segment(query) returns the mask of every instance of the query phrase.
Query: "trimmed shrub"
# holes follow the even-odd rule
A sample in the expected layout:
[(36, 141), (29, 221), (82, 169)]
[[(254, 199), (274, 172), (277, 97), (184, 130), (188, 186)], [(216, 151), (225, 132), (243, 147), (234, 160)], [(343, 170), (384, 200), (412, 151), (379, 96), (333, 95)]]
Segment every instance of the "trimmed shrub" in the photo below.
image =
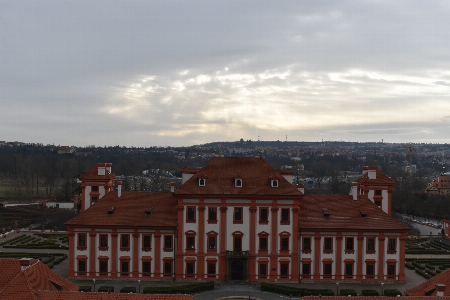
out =
[(384, 295), (386, 296), (390, 296), (395, 297), (398, 295), (402, 296), (402, 293), (396, 289), (385, 289), (384, 291)]
[(415, 269), (414, 265), (408, 262), (406, 262), (405, 265), (408, 269), (413, 270)]
[(120, 293), (136, 293), (136, 287), (124, 287), (120, 289)]
[(365, 296), (379, 296), (379, 292), (375, 290), (362, 290), (362, 295)]
[(91, 292), (92, 288), (91, 286), (79, 286), (79, 291), (82, 292)]
[(357, 296), (357, 294), (355, 290), (351, 289), (341, 289), (340, 291), (340, 295), (343, 296)]
[(415, 272), (420, 275), (426, 278), (427, 279), (429, 279), (434, 276), (432, 276), (424, 271), (417, 269), (416, 268)]
[(98, 292), (110, 292), (110, 293), (114, 292), (114, 286), (101, 286), (98, 288)]
[(412, 265), (416, 267), (415, 268), (422, 270), (425, 270), (425, 266), (422, 265), (415, 261), (414, 262), (413, 260)]

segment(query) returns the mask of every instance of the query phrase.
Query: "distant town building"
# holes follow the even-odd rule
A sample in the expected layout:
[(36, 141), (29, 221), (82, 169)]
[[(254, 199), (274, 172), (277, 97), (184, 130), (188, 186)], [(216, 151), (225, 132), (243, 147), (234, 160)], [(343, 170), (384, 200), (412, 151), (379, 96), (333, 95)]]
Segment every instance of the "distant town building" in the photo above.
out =
[(440, 175), (435, 178), (432, 182), (428, 184), (426, 190), (425, 188), (425, 193), (431, 194), (434, 195), (446, 195), (450, 194), (450, 173), (448, 172)]
[(70, 146), (61, 146), (57, 148), (57, 154), (73, 154), (75, 150), (75, 148)]

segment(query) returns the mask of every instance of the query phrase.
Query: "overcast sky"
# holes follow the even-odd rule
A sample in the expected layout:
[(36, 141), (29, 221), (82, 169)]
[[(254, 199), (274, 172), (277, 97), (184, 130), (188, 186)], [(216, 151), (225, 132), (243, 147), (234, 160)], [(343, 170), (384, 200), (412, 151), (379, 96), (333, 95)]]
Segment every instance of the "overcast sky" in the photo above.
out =
[(214, 141), (259, 140), (317, 141), (324, 140), (406, 142), (449, 142), (450, 132), (450, 1), (251, 1), (247, 0), (132, 1), (32, 1), (0, 0), (0, 140), (83, 146), (89, 145), (152, 146), (186, 146)]

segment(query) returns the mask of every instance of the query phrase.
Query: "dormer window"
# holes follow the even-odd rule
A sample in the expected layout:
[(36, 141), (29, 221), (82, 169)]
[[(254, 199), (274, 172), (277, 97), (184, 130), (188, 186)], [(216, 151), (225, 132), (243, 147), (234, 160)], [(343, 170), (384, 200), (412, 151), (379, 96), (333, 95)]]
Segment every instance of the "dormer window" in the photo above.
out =
[(242, 187), (242, 179), (235, 179), (235, 187)]
[(278, 187), (278, 180), (271, 180), (271, 186), (274, 187)]
[(330, 217), (330, 211), (328, 209), (324, 208), (323, 211), (323, 216), (327, 218)]
[(205, 186), (206, 184), (206, 179), (200, 178), (199, 181), (199, 186)]

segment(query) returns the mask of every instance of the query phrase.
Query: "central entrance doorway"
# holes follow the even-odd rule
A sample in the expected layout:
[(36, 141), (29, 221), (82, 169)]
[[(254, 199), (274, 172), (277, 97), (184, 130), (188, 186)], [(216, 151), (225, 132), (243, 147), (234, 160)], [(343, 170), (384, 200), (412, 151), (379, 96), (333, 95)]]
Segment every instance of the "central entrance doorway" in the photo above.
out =
[(242, 260), (238, 259), (235, 260), (231, 262), (231, 274), (230, 279), (233, 280), (240, 281), (244, 280), (244, 263)]

